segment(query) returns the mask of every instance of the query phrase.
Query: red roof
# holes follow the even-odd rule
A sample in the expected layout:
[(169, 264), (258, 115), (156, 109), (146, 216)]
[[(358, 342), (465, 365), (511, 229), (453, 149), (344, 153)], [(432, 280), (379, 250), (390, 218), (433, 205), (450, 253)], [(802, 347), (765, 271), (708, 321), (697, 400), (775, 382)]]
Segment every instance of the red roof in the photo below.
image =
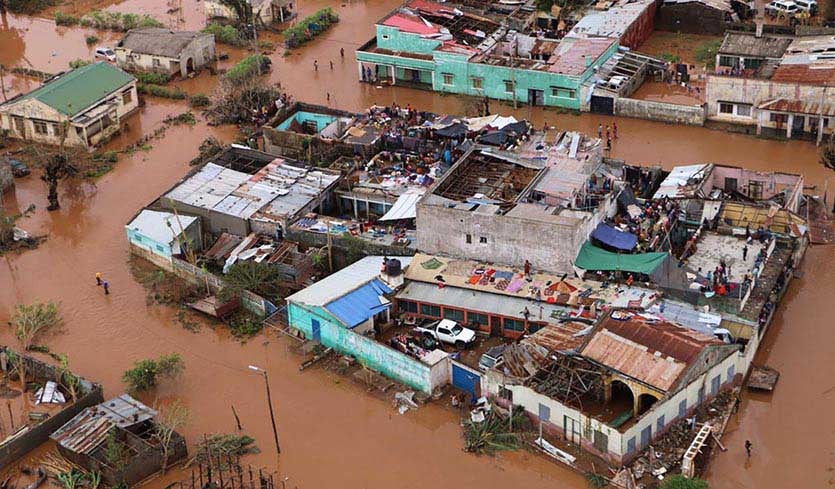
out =
[[(586, 60), (587, 56), (592, 62), (597, 60), (612, 44), (616, 40), (609, 38), (578, 38), (565, 47), (560, 46), (551, 58), (553, 62), (549, 69), (550, 72), (575, 76), (580, 75), (586, 70)], [(566, 44), (566, 39), (562, 44)], [(562, 53), (559, 49), (563, 49)]]
[(784, 112), (800, 113), (804, 114), (817, 115), (821, 114), (829, 116), (835, 115), (835, 107), (825, 104), (822, 106), (814, 100), (781, 99), (777, 99), (762, 104), (757, 108), (771, 111)]
[(637, 314), (616, 311), (610, 316), (604, 319), (582, 350), (580, 354), (663, 391), (667, 391), (673, 388), (681, 377), (697, 359), (704, 348), (723, 343), (716, 338), (684, 328), (673, 323), (657, 320), (649, 320)]
[(424, 35), (438, 34), (440, 30), (438, 27), (430, 23), (428, 24), (419, 16), (410, 14), (403, 12), (399, 12), (385, 19), (383, 25), (397, 28), (403, 32)]
[(835, 67), (817, 67), (807, 64), (781, 64), (776, 69), (771, 77), (771, 81), (779, 82), (800, 83), (818, 85), (828, 84), (835, 85)]

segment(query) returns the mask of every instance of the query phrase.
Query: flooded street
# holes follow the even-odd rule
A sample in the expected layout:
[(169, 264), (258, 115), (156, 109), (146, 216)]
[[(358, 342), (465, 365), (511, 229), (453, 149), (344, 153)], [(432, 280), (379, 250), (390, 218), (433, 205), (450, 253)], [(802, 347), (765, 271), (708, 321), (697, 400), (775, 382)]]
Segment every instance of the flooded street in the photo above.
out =
[[(4, 199), (5, 207), (23, 209), (33, 202), (38, 211), (20, 224), (31, 232), (50, 236), (38, 249), (0, 258), (0, 324), (7, 322), (15, 303), (58, 300), (66, 323), (64, 331), (43, 341), (55, 352), (67, 353), (73, 370), (104, 385), (106, 397), (122, 393), (121, 374), (137, 360), (177, 351), (187, 363), (183, 377), (156, 390), (161, 402), (179, 399), (192, 410), (192, 421), (184, 431), (191, 443), (203, 433), (234, 432), (233, 405), (247, 434), (255, 437), (262, 452), (250, 460), (291, 477), (288, 487), (311, 488), (338, 486), (372, 489), (439, 487), (586, 488), (584, 477), (527, 451), (482, 458), (464, 453), (457, 415), (442, 406), (430, 405), (402, 416), (387, 402), (375, 398), (349, 380), (316, 368), (299, 373), (299, 358), (289, 351), (289, 340), (269, 332), (242, 345), (222, 330), (205, 326), (195, 334), (180, 327), (171, 308), (146, 304), (145, 291), (130, 275), (124, 225), (140, 209), (184, 176), (200, 142), (211, 134), (228, 143), (237, 135), (234, 127), (211, 128), (202, 123), (172, 127), (146, 151), (122, 156), (114, 170), (92, 184), (62, 185), (62, 210), (47, 214), (45, 184), (33, 176), (18, 181), (17, 191)], [(810, 248), (803, 263), (804, 277), (794, 281), (780, 308), (756, 363), (767, 363), (783, 373), (773, 396), (745, 394), (740, 411), (723, 441), (730, 451), (717, 454), (707, 475), (712, 488), (814, 488), (832, 486), (835, 475), (835, 384), (828, 374), (835, 354), (835, 302), (827, 296), (835, 287), (835, 248)], [(464, 99), (421, 91), (358, 83), (353, 51), (373, 36), (373, 23), (401, 2), (397, 0), (335, 4), (319, 0), (299, 3), (301, 17), (331, 5), (342, 21), (316, 40), (286, 55), (282, 46), (274, 50), (271, 78), (299, 100), (353, 110), (394, 102), (440, 113), (463, 113)], [(809, 143), (760, 140), (746, 135), (617, 118), (619, 136), (611, 155), (634, 164), (671, 166), (703, 162), (726, 163), (766, 171), (802, 172), (821, 194), (826, 182), (835, 190), (833, 175), (818, 163), (817, 147)], [(0, 26), (0, 63), (49, 71), (63, 70), (71, 59), (90, 58), (92, 48), (84, 44), (88, 29), (56, 28), (51, 21), (9, 15)], [(127, 0), (70, 2), (79, 14), (95, 6), (121, 11), (147, 13), (183, 29), (203, 26), (202, 1)], [(545, 125), (597, 134), (598, 124), (609, 124), (616, 119), (513, 107), (491, 100), (492, 111), (531, 120), (538, 129)], [(108, 145), (118, 149), (159, 127), (166, 115), (187, 111), (186, 105), (150, 98), (139, 114), (129, 119), (130, 129)], [(283, 453), (275, 458), (262, 378), (246, 368), (253, 363), (269, 371)], [(218, 79), (205, 73), (194, 79), (177, 83), (191, 92), (211, 93)], [(21, 92), (33, 88), (36, 82), (19, 76), (6, 76), (6, 89)], [(106, 297), (95, 285), (94, 272), (102, 272), (111, 284), (112, 294)], [(8, 328), (0, 328), (0, 343), (17, 345)], [(232, 55), (226, 66), (245, 55), (246, 51), (218, 46)], [(748, 462), (742, 445), (747, 438), (753, 442), (754, 454)], [(103, 45), (117, 40), (117, 34), (99, 33)], [(171, 4), (183, 4), (182, 10), (169, 15)], [(279, 46), (280, 35), (263, 36)], [(345, 59), (339, 57), (339, 47), (345, 47)], [(159, 480), (150, 487), (165, 487)]]

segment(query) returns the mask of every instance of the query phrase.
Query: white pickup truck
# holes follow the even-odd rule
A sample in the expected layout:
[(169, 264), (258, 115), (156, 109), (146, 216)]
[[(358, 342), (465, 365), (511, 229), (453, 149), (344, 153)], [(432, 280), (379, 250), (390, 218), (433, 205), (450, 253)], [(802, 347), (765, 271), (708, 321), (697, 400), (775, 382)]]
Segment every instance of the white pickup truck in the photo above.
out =
[(425, 336), (433, 338), (441, 342), (452, 344), (459, 348), (463, 348), (475, 342), (476, 338), (476, 334), (473, 330), (462, 327), (457, 322), (447, 319), (443, 319), (439, 321), (431, 323), (425, 326), (417, 326), (415, 330)]

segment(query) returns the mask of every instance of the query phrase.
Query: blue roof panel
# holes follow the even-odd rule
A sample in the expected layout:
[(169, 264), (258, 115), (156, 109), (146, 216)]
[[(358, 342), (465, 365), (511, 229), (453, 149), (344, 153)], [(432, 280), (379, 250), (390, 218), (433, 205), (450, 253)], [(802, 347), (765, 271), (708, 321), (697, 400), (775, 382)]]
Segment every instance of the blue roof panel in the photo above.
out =
[(382, 304), (380, 297), (393, 291), (385, 283), (378, 279), (374, 279), (369, 282), (324, 306), (327, 310), (333, 314), (350, 328), (354, 328), (368, 319), (390, 307), (390, 303)]

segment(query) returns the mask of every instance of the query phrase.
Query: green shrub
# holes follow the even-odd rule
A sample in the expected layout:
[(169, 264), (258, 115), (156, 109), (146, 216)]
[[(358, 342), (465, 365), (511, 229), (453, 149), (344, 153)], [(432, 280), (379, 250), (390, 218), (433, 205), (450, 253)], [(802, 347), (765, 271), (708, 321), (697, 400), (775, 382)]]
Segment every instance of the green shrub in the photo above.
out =
[(152, 84), (138, 83), (137, 86), (138, 93), (177, 100), (183, 100), (187, 98), (187, 94), (178, 88), (170, 88)]
[(661, 485), (661, 489), (709, 489), (709, 486), (707, 482), (698, 478), (687, 478), (679, 473), (666, 478)]
[(95, 10), (80, 19), (81, 26), (89, 27), (93, 27), (104, 30), (125, 31), (136, 28), (151, 27), (164, 27), (164, 24), (146, 14), (141, 15), (137, 14)]
[(261, 73), (264, 73), (265, 68), (269, 66), (270, 61), (268, 57), (263, 55), (249, 55), (233, 67), (229, 69), (225, 76), (229, 80), (235, 82), (239, 82), (259, 74), (259, 63), (260, 61)]
[(697, 47), (694, 54), (696, 59), (700, 64), (703, 64), (712, 69), (715, 65), (716, 55), (722, 43), (722, 39), (714, 40), (703, 43)]
[(332, 24), (337, 23), (339, 19), (337, 14), (333, 12), (331, 8), (325, 8), (305, 18), (295, 25), (289, 28), (284, 31), (285, 41), (286, 48), (294, 48), (307, 42), (328, 29)]
[(680, 56), (670, 53), (665, 53), (660, 57), (666, 61), (670, 62), (671, 63), (679, 63), (681, 60)]
[(229, 321), (229, 325), (232, 333), (236, 338), (245, 339), (256, 335), (262, 330), (263, 324), (260, 318), (245, 310), (240, 310), (234, 314), (233, 314)]
[(137, 79), (141, 83), (148, 84), (161, 85), (170, 82), (170, 76), (166, 74), (161, 73), (149, 72), (138, 72), (133, 74)]
[(123, 375), (123, 381), (127, 384), (129, 392), (140, 392), (149, 390), (155, 387), (160, 377), (174, 378), (184, 370), (184, 364), (178, 353), (173, 353), (168, 355), (163, 355), (156, 360), (150, 359), (141, 360), (134, 363), (134, 368), (125, 371)]
[(203, 32), (213, 34), (217, 42), (229, 45), (240, 46), (244, 44), (244, 41), (239, 32), (236, 28), (230, 25), (223, 25), (217, 22), (213, 22), (203, 29)]
[(208, 107), (211, 103), (210, 99), (207, 95), (203, 94), (196, 94), (189, 97), (189, 102), (192, 107)]
[(85, 41), (87, 45), (92, 45), (98, 42), (99, 40), (99, 38), (98, 37), (94, 35), (91, 35), (86, 37)]
[(74, 26), (78, 24), (80, 20), (78, 17), (60, 12), (56, 12), (54, 18), (56, 25), (63, 26)]
[(8, 0), (6, 3), (8, 10), (14, 13), (33, 14), (37, 13), (49, 7), (54, 6), (57, 2), (54, 0)]
[(75, 69), (91, 64), (91, 61), (80, 59), (76, 59), (69, 62), (69, 67), (73, 69)]

